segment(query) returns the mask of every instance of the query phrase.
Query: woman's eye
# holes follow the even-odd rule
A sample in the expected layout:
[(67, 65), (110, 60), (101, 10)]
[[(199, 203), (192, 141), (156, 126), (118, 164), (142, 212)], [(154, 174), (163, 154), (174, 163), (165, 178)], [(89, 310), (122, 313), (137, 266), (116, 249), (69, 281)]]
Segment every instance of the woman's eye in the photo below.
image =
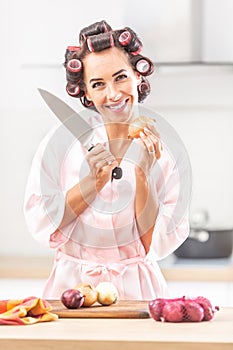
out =
[(95, 82), (92, 86), (92, 88), (97, 88), (103, 86), (103, 82)]
[(127, 75), (125, 74), (121, 74), (116, 77), (116, 81), (123, 80), (127, 78)]

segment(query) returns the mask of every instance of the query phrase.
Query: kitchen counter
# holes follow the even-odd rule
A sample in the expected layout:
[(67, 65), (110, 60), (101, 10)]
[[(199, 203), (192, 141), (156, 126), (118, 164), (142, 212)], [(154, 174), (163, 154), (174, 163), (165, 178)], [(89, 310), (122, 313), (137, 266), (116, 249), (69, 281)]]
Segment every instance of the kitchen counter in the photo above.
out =
[(232, 330), (233, 308), (221, 308), (216, 314), (214, 319), (208, 322), (192, 323), (167, 323), (157, 322), (150, 318), (146, 319), (80, 319), (76, 318), (66, 319), (58, 319), (57, 321), (32, 325), (20, 326), (0, 326), (0, 348), (5, 350), (26, 349), (40, 350), (52, 348), (59, 350), (79, 349), (94, 350), (117, 350), (122, 348), (125, 350), (154, 350), (158, 349), (163, 350), (174, 350), (172, 349), (186, 350), (190, 349), (195, 350), (224, 350), (233, 348), (233, 334)]

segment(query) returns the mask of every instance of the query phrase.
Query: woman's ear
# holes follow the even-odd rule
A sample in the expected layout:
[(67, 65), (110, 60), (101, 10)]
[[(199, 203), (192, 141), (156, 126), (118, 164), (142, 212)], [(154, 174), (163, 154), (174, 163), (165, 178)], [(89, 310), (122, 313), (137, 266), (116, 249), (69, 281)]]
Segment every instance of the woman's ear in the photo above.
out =
[(85, 88), (85, 96), (87, 100), (91, 101), (90, 95), (89, 94), (87, 90)]

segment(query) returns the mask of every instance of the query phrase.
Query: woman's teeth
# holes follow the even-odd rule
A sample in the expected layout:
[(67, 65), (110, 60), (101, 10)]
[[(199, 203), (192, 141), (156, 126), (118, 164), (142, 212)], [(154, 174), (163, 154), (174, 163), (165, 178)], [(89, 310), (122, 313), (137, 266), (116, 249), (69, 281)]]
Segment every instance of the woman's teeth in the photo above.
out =
[(119, 104), (112, 106), (114, 105), (108, 107), (112, 110), (118, 110), (122, 108), (125, 104), (125, 101), (124, 101)]

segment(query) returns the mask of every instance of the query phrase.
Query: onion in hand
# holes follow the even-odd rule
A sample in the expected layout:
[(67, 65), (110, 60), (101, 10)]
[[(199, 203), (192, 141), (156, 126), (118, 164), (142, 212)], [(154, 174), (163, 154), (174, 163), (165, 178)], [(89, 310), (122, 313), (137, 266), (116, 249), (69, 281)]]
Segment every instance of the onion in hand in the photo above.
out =
[(130, 123), (129, 128), (128, 137), (129, 139), (138, 138), (140, 137), (140, 133), (141, 131), (144, 132), (144, 128), (147, 127), (147, 124), (151, 124), (155, 122), (155, 120), (149, 117), (145, 116), (142, 116), (135, 119)]

